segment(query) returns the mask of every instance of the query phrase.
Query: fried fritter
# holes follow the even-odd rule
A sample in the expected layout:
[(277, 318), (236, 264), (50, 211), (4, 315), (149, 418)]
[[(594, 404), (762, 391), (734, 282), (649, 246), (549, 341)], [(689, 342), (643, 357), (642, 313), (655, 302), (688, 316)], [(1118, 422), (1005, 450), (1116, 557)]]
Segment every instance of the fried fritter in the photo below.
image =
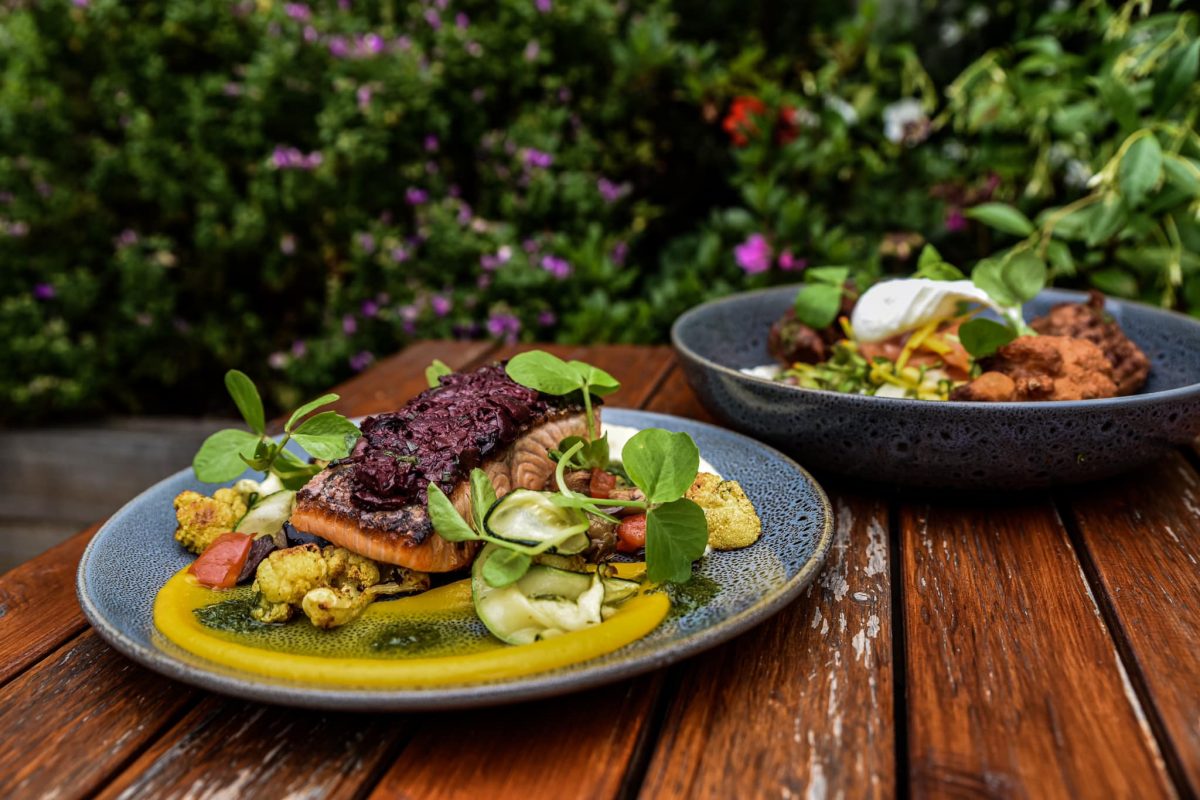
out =
[(1087, 303), (1066, 303), (1057, 305), (1045, 316), (1033, 321), (1031, 325), (1038, 333), (1051, 336), (1064, 336), (1087, 340), (1098, 346), (1111, 364), (1113, 379), (1117, 386), (1117, 394), (1122, 396), (1135, 393), (1145, 384), (1150, 370), (1150, 362), (1142, 350), (1128, 338), (1118, 324), (1104, 309), (1104, 294), (1093, 290)]
[(951, 394), (951, 400), (988, 402), (1044, 400), (1078, 400), (1117, 396), (1117, 387), (1110, 362), (1098, 346), (1087, 340), (1061, 336), (1022, 336), (1003, 346), (992, 356), (982, 362), (985, 372), (973, 381), (957, 388)]

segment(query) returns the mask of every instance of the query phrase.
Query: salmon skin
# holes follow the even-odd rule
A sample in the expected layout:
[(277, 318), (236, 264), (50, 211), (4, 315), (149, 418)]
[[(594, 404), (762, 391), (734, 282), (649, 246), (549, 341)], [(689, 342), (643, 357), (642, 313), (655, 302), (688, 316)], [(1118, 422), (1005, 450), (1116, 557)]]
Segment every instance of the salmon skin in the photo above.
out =
[(468, 472), (478, 466), (489, 475), (499, 497), (516, 488), (542, 489), (553, 476), (555, 465), (547, 453), (568, 436), (586, 436), (586, 420), (581, 406), (516, 384), (508, 378), (501, 364), (490, 364), (473, 372), (444, 375), (439, 386), (423, 392), (399, 410), (366, 418), (361, 425), (363, 435), (348, 458), (332, 463), (299, 491), (291, 525), (372, 559), (424, 572), (449, 572), (469, 565), (479, 544), (472, 542), (449, 542), (436, 535), (427, 513), (427, 486), (436, 481), (465, 519), (470, 519)]

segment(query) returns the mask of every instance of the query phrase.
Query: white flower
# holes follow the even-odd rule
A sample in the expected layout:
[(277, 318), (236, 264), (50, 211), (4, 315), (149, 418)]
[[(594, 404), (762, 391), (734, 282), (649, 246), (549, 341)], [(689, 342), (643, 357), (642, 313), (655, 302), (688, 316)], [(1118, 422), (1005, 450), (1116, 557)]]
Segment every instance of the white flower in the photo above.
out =
[(848, 102), (839, 96), (835, 95), (829, 95), (824, 98), (826, 106), (835, 113), (842, 118), (847, 125), (853, 125), (857, 123), (858, 119), (858, 114), (855, 108)]
[(1088, 164), (1078, 159), (1071, 159), (1066, 162), (1066, 167), (1064, 175), (1064, 182), (1067, 187), (1076, 190), (1078, 190), (1088, 186), (1093, 176), (1090, 168)]
[(929, 120), (923, 109), (920, 101), (914, 98), (904, 98), (890, 104), (883, 109), (884, 135), (890, 141), (897, 144), (902, 143), (912, 146), (924, 140), (929, 135)]
[(946, 47), (951, 47), (958, 44), (962, 39), (964, 35), (964, 29), (960, 24), (954, 21), (947, 21), (940, 26), (939, 33), (939, 40), (942, 45)]
[(966, 19), (967, 25), (976, 29), (980, 28), (988, 22), (990, 14), (986, 6), (978, 5), (973, 7), (967, 12)]

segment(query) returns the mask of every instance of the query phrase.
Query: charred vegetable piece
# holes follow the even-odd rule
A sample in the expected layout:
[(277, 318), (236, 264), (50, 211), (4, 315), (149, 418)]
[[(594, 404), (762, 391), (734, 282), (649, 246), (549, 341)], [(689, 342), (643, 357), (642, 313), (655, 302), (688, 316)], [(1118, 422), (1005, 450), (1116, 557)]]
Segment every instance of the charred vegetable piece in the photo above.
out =
[(272, 552), (278, 548), (278, 543), (272, 536), (263, 536), (253, 539), (246, 559), (235, 581), (239, 585), (250, 581), (254, 578), (258, 565)]
[(250, 552), (253, 542), (252, 537), (245, 534), (230, 532), (217, 537), (192, 565), (189, 570), (201, 584), (213, 588), (230, 588), (235, 585)]

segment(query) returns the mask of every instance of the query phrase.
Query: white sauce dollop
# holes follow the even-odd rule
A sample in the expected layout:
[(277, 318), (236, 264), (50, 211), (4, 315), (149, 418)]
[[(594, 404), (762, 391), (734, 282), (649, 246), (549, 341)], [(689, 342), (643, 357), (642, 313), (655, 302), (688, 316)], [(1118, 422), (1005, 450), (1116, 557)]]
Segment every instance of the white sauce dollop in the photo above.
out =
[(932, 321), (946, 319), (954, 315), (960, 303), (965, 302), (997, 308), (993, 300), (969, 280), (941, 281), (923, 278), (909, 278), (876, 283), (858, 299), (851, 316), (851, 323), (856, 340), (863, 342), (878, 342), (918, 328)]
[[(610, 457), (615, 460), (620, 460), (620, 455), (625, 445), (632, 436), (640, 430), (629, 426), (612, 425), (602, 423), (603, 432), (607, 434), (609, 443)], [(719, 472), (708, 462), (701, 455), (699, 467), (699, 471), (711, 473), (721, 477)]]

